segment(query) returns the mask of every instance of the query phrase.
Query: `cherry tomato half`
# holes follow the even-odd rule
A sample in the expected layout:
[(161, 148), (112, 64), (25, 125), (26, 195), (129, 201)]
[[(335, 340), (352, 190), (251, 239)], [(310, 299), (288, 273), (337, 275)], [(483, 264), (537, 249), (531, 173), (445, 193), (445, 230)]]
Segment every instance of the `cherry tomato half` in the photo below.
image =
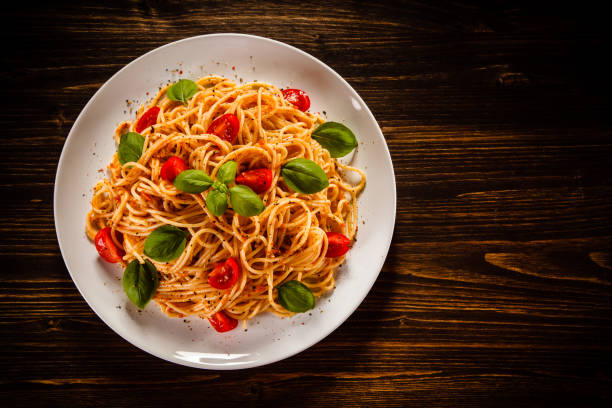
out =
[(212, 272), (209, 274), (208, 281), (211, 286), (216, 289), (228, 289), (235, 285), (238, 279), (240, 272), (240, 268), (237, 262), (234, 258), (229, 258), (224, 262), (220, 262), (216, 264)]
[[(99, 254), (102, 258), (108, 262), (112, 263), (116, 263), (120, 261), (125, 254), (122, 248), (118, 247), (114, 242), (111, 235), (111, 227), (107, 227), (100, 230), (96, 235), (94, 239), (95, 246)], [(117, 239), (122, 240), (122, 236), (119, 234)]]
[(293, 105), (297, 108), (302, 111), (306, 111), (310, 106), (310, 100), (307, 94), (303, 91), (299, 89), (286, 89), (282, 91), (282, 93), (284, 98)]
[(344, 255), (349, 249), (350, 241), (347, 237), (340, 233), (334, 232), (326, 232), (328, 240), (328, 247), (326, 257), (338, 257)]
[(157, 119), (160, 109), (159, 107), (152, 107), (143, 114), (138, 121), (135, 128), (136, 132), (140, 133), (147, 128), (157, 123)]
[(207, 131), (208, 134), (214, 134), (220, 138), (229, 142), (232, 143), (234, 142), (237, 136), (239, 129), (239, 121), (237, 117), (233, 114), (225, 114), (215, 119), (209, 127)]
[(213, 327), (217, 332), (225, 332), (229, 331), (233, 329), (237, 326), (238, 322), (237, 320), (229, 316), (222, 311), (218, 311), (213, 317), (207, 318)]
[(268, 190), (272, 184), (273, 176), (272, 172), (269, 169), (263, 168), (245, 171), (241, 173), (236, 177), (235, 182), (238, 184), (244, 185), (251, 188), (255, 193), (259, 194), (264, 192)]
[(161, 169), (160, 174), (161, 178), (170, 182), (173, 182), (177, 175), (184, 171), (188, 169), (188, 165), (186, 164), (184, 160), (177, 156), (172, 156), (165, 162)]

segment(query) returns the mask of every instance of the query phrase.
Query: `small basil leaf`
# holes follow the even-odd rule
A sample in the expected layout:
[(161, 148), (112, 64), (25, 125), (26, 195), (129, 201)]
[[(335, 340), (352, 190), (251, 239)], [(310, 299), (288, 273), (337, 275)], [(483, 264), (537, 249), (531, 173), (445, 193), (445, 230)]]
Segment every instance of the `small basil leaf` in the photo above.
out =
[(176, 83), (169, 87), (166, 91), (166, 95), (170, 100), (177, 101), (185, 103), (185, 102), (196, 94), (198, 90), (197, 84), (193, 81), (186, 79), (181, 79)]
[(305, 194), (313, 194), (318, 192), (329, 186), (329, 181), (323, 169), (313, 161), (305, 158), (296, 158), (285, 164), (282, 169), (281, 173), (286, 184), (294, 191)]
[(212, 214), (218, 217), (222, 215), (226, 211), (228, 207), (228, 203), (227, 194), (218, 190), (211, 190), (207, 195), (206, 199), (206, 203), (207, 207)]
[(235, 185), (229, 189), (230, 193), (230, 199), (233, 210), (242, 216), (249, 217), (260, 214), (265, 209), (265, 205), (261, 199), (253, 190), (246, 186), (242, 185)]
[(179, 257), (185, 248), (186, 244), (186, 235), (182, 230), (174, 226), (168, 225), (163, 225), (154, 230), (147, 238), (144, 245), (144, 254), (159, 262), (169, 262)]
[(329, 151), (331, 157), (336, 158), (345, 156), (357, 147), (358, 143), (356, 137), (350, 129), (341, 123), (333, 122), (326, 122), (319, 126), (318, 126), (312, 134), (312, 138), (321, 144), (325, 149)]
[(155, 267), (150, 261), (146, 260), (144, 264), (140, 264), (138, 260), (134, 260), (127, 265), (123, 275), (122, 282), (124, 290), (128, 298), (140, 309), (144, 309), (147, 304), (152, 298), (158, 288), (159, 282), (158, 273)]
[(142, 154), (144, 143), (145, 138), (138, 133), (134, 132), (129, 132), (121, 136), (120, 141), (118, 148), (118, 160), (122, 165), (128, 162), (137, 162)]
[(227, 193), (228, 191), (228, 189), (226, 185), (219, 181), (215, 181), (212, 185), (212, 190), (214, 190), (223, 193)]
[(296, 280), (291, 280), (277, 287), (278, 293), (278, 301), (284, 308), (292, 312), (301, 313), (314, 308), (315, 304), (315, 299), (313, 294), (307, 286)]
[(182, 172), (176, 177), (173, 183), (176, 188), (184, 192), (195, 194), (201, 193), (209, 188), (213, 184), (213, 180), (202, 170), (189, 169)]
[(229, 161), (224, 163), (221, 167), (217, 173), (217, 179), (226, 185), (231, 184), (234, 180), (236, 176), (237, 164), (235, 161)]

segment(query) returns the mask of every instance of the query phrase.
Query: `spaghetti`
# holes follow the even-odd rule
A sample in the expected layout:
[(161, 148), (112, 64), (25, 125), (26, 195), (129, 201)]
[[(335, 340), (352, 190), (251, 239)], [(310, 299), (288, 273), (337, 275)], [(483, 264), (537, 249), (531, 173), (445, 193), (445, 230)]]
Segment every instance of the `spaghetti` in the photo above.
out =
[[(197, 92), (184, 104), (168, 99), (165, 87), (155, 96), (149, 107), (159, 107), (155, 123), (139, 132), (144, 138), (142, 154), (137, 161), (120, 164), (116, 153), (109, 166), (110, 177), (96, 183), (85, 230), (92, 241), (100, 229), (110, 227), (113, 242), (125, 251), (119, 262), (124, 266), (135, 259), (141, 263), (150, 260), (159, 272), (159, 286), (153, 298), (167, 315), (174, 317), (193, 315), (209, 318), (222, 311), (232, 318), (245, 321), (264, 311), (270, 311), (283, 317), (294, 314), (278, 303), (276, 286), (294, 279), (304, 284), (317, 297), (334, 288), (334, 272), (346, 256), (326, 257), (329, 231), (341, 232), (352, 242), (357, 230), (357, 194), (364, 188), (366, 177), (361, 170), (340, 163), (310, 135), (323, 120), (320, 116), (299, 110), (273, 85), (257, 82), (240, 85), (222, 77), (210, 76), (196, 80)], [(231, 160), (237, 163), (238, 171), (266, 168), (273, 172), (271, 187), (259, 195), (265, 206), (263, 213), (245, 218), (230, 209), (218, 217), (213, 215), (206, 206), (206, 193), (190, 194), (181, 191), (160, 176), (162, 165), (172, 156), (182, 157), (191, 169), (202, 170), (214, 178), (221, 166)], [(300, 194), (291, 189), (283, 180), (280, 167), (296, 158), (311, 159), (323, 169), (330, 185), (316, 194)], [(187, 232), (187, 244), (180, 256), (172, 262), (158, 262), (144, 255), (144, 242), (151, 232), (163, 225), (175, 226)], [(207, 280), (215, 264), (235, 257), (241, 270), (237, 283), (227, 290), (214, 289)], [(237, 138), (233, 144), (206, 131), (216, 118), (230, 112), (240, 121)], [(114, 136), (117, 143), (126, 131), (135, 131), (140, 122), (125, 122), (117, 126)], [(343, 170), (360, 174), (360, 181), (354, 185), (343, 180)], [(136, 117), (141, 118), (149, 112), (140, 107)]]

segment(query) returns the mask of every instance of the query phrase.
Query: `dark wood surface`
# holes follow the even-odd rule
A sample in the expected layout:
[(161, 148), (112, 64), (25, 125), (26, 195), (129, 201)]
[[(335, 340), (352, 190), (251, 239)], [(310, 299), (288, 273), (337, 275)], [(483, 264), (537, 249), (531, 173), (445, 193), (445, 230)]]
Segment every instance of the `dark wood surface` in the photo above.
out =
[[(141, 1), (116, 3), (93, 1), (34, 6), (30, 1), (3, 5), (2, 108), (0, 112), (0, 253), (3, 263), (0, 285), (0, 406), (214, 406), (223, 403), (312, 406), (603, 406), (612, 404), (612, 168), (611, 77), (605, 59), (610, 47), (603, 11), (511, 2), (461, 3), (332, 1), (323, 3), (263, 2), (192, 2)], [(397, 223), (391, 250), (378, 280), (359, 309), (329, 337), (295, 357), (263, 367), (235, 372), (204, 371), (167, 363), (140, 350), (120, 338), (95, 315), (73, 285), (59, 252), (54, 228), (52, 196), (57, 162), (66, 137), (84, 104), (109, 77), (133, 59), (154, 48), (185, 37), (216, 32), (239, 32), (265, 36), (296, 46), (330, 65), (358, 91), (378, 119), (392, 154), (398, 190)]]

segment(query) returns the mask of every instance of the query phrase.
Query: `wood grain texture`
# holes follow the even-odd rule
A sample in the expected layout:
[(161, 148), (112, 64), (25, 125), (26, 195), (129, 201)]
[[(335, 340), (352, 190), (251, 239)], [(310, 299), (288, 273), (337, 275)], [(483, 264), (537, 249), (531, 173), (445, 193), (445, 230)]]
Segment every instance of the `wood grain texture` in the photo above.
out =
[[(408, 1), (380, 2), (336, 1), (307, 4), (247, 0), (240, 2), (125, 1), (112, 4), (89, 1), (38, 5), (14, 3), (3, 11), (5, 48), (0, 74), (3, 86), (0, 119), (0, 251), (4, 264), (0, 286), (0, 406), (193, 406), (197, 405), (340, 406), (610, 406), (612, 382), (612, 125), (609, 112), (612, 83), (604, 59), (609, 45), (603, 13), (588, 9), (537, 6), (526, 2), (438, 3)], [(135, 58), (156, 47), (185, 37), (216, 32), (241, 32), (269, 37), (298, 47), (330, 65), (358, 91), (378, 119), (392, 154), (398, 190), (397, 222), (391, 250), (379, 278), (363, 304), (339, 329), (315, 346), (287, 360), (263, 367), (237, 372), (203, 371), (166, 363), (135, 348), (106, 327), (82, 299), (67, 273), (55, 236), (52, 201), (55, 170), (67, 134), (85, 103), (111, 75)]]

